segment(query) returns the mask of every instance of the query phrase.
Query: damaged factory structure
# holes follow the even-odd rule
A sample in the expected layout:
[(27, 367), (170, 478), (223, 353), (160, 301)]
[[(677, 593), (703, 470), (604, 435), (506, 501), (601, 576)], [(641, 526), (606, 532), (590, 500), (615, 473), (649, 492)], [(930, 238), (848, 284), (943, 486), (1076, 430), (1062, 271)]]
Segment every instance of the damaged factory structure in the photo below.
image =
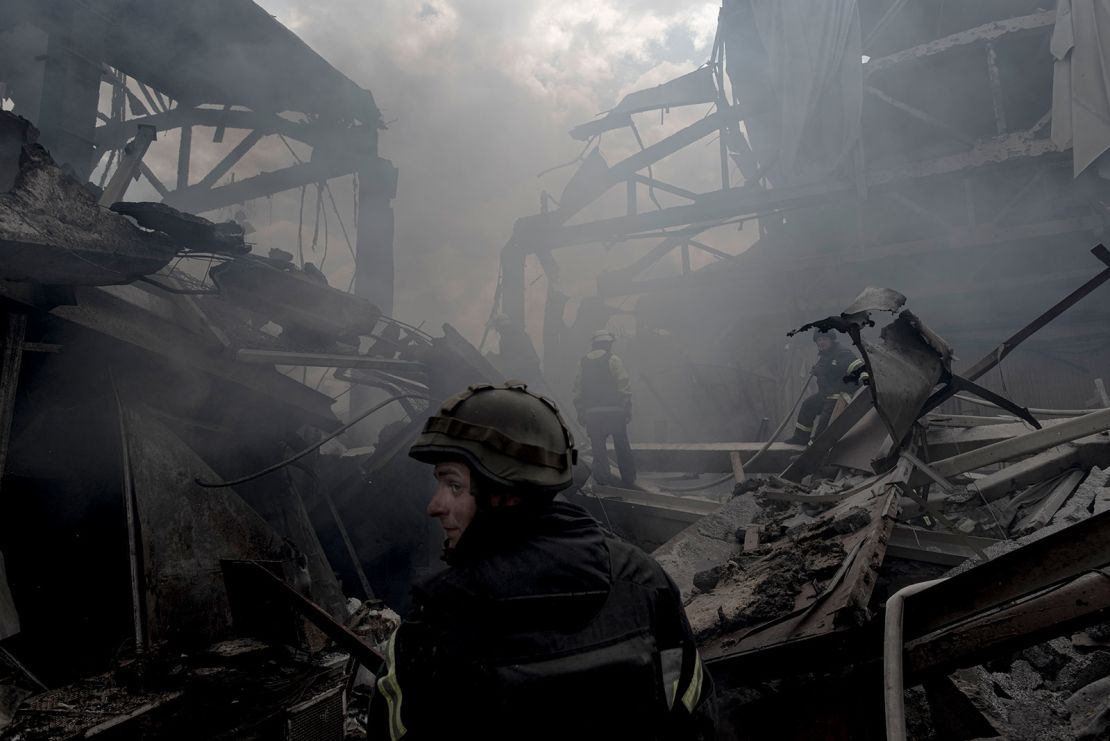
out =
[[(399, 176), (376, 99), (252, 0), (2, 0), (0, 8), (0, 740), (417, 738), (412, 714), (434, 706), (407, 673), (422, 660), (443, 683), (446, 637), (406, 665), (396, 649), (435, 617), (429, 595), (465, 596), (491, 615), (536, 620), (505, 641), (543, 649), (480, 664), (477, 675), (513, 690), (458, 722), (470, 730), (488, 713), (519, 713), (566, 678), (625, 700), (643, 687), (610, 679), (652, 675), (642, 707), (666, 706), (658, 738), (785, 739), (1110, 739), (1110, 285), (1110, 125), (1110, 74), (1102, 67), (1110, 10), (1102, 1), (722, 0), (703, 64), (660, 85), (621, 91), (609, 110), (569, 130), (581, 152), (531, 215), (485, 214), (509, 235), (499, 254), (473, 255), (474, 273), (409, 276), (394, 268), (394, 249), (419, 249), (394, 211)], [(488, 593), (462, 580), (464, 548), (495, 523), (554, 511), (572, 520), (603, 555), (604, 589), (565, 589), (557, 610), (532, 601), (582, 565), (535, 558), (494, 574)], [(510, 413), (467, 422), (461, 410), (488, 391), (529, 403), (523, 436), (557, 419), (557, 445), (516, 438)], [(399, 315), (397, 296), (419, 284), (458, 300), (449, 323)], [(444, 461), (467, 472), (481, 505), (443, 513)], [(515, 488), (530, 465), (560, 479), (525, 506)], [(295, 236), (261, 225), (263, 205), (293, 213)], [(651, 595), (650, 609), (620, 611), (615, 600), (638, 589)], [(519, 461), (488, 477), (475, 448)], [(558, 707), (559, 720), (591, 728), (618, 728)], [(466, 454), (438, 459), (451, 436), (466, 440)], [(429, 23), (442, 11), (428, 2), (412, 11)], [(625, 624), (646, 612), (653, 630)], [(525, 594), (496, 591), (521, 579)], [(625, 632), (602, 636), (610, 618)]]

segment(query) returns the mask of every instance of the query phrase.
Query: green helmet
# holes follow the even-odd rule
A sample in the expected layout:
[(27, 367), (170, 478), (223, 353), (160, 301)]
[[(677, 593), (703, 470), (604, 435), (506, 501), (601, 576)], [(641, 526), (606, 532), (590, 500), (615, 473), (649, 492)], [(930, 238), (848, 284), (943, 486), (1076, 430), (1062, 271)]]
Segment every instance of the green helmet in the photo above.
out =
[(461, 457), (482, 476), (507, 487), (527, 487), (550, 493), (561, 491), (572, 483), (572, 468), (578, 459), (572, 435), (553, 401), (529, 391), (524, 383), (510, 382), (496, 385), (485, 384), (475, 385), (446, 401), (438, 414), (429, 418), (408, 455), (424, 463), (436, 463), (446, 458)]

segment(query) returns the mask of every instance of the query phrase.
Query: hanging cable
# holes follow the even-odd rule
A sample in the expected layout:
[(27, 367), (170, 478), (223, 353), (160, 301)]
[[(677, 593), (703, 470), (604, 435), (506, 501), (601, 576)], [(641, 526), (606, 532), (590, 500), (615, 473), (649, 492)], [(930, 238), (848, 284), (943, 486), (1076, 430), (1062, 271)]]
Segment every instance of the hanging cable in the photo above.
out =
[(341, 435), (358, 423), (391, 403), (404, 399), (416, 399), (427, 400), (427, 396), (419, 394), (401, 394), (389, 398), (372, 407), (321, 440), (309, 446), (287, 459), (254, 473), (230, 481), (218, 482), (207, 482), (197, 478), (193, 479), (197, 485), (206, 488), (219, 488), (236, 486), (257, 479), (281, 469), (302, 458), (318, 449), (328, 442)]
[[(352, 258), (355, 258), (355, 248), (350, 238), (344, 222), (338, 208), (329, 184), (325, 180), (324, 185), (325, 192), (328, 196), (334, 213), (338, 221), (345, 240), (349, 249)], [(354, 208), (357, 217), (357, 187), (356, 189), (356, 202)]]
[[(647, 168), (649, 181), (648, 186), (649, 197), (658, 210), (662, 210), (662, 207), (655, 194), (653, 183), (655, 182), (651, 165), (649, 164)], [(630, 118), (630, 127), (642, 153), (646, 149), (634, 121)]]
[(573, 165), (583, 160), (586, 153), (597, 137), (595, 136), (589, 138), (580, 154), (572, 160), (549, 168), (538, 173), (536, 177), (540, 178), (549, 173), (559, 169)]
[(317, 183), (317, 189), (315, 209), (314, 226), (311, 246), (311, 250), (314, 255), (316, 254), (320, 232), (320, 220), (322, 208), (322, 187)]
[[(786, 426), (793, 417), (804, 398), (813, 377), (812, 372), (808, 377), (790, 411), (785, 416), (771, 436), (754, 456), (745, 462), (745, 466), (752, 466), (770, 447), (782, 433)], [(732, 478), (733, 474), (727, 474), (721, 478), (689, 488), (659, 487), (665, 491), (678, 492), (692, 492), (712, 488)]]
[(300, 196), (299, 218), (298, 225), (298, 239), (297, 244), (298, 248), (299, 264), (303, 268), (304, 259), (303, 250), (303, 228), (304, 206), (306, 191), (306, 186), (302, 186)]
[(319, 267), (322, 273), (323, 272), (324, 264), (327, 258), (329, 242), (329, 225), (327, 212), (325, 208), (322, 212), (324, 227), (324, 239), (323, 252), (320, 261)]

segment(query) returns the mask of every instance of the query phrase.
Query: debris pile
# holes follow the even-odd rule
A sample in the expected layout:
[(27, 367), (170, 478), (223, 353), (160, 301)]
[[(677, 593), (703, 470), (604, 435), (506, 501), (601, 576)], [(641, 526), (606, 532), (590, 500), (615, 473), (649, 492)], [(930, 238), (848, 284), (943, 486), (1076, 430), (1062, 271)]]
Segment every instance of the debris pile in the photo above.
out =
[[(1027, 409), (973, 382), (1021, 341), (1077, 300), (1071, 296), (961, 377), (952, 368), (953, 351), (890, 291), (869, 288), (843, 314), (806, 325), (846, 332), (864, 360), (869, 382), (779, 474), (737, 471), (733, 497), (673, 536), (654, 553), (682, 589), (688, 615), (721, 692), (726, 726), (743, 736), (854, 738), (884, 729), (873, 707), (849, 722), (844, 703), (878, 702), (886, 685), (887, 732), (915, 738), (1101, 738), (1109, 721), (1102, 688), (1110, 679), (1110, 647), (1104, 639), (1110, 606), (1110, 411)], [(879, 309), (898, 313), (873, 345), (861, 334)], [(807, 720), (782, 724), (783, 709), (821, 695)], [(975, 403), (978, 414), (950, 408)], [(1110, 264), (1101, 246), (1094, 255)]]

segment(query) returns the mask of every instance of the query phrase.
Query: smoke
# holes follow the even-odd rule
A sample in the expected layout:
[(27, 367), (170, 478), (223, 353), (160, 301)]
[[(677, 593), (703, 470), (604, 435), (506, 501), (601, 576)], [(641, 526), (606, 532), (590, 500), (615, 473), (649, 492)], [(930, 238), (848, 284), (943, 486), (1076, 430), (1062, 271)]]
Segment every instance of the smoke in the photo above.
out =
[[(388, 0), (371, 4), (346, 0), (321, 5), (287, 0), (265, 0), (261, 4), (347, 76), (372, 91), (389, 127), (381, 136), (381, 155), (393, 161), (400, 170), (396, 212), (396, 316), (410, 323), (433, 326), (449, 320), (474, 341), (480, 337), (495, 288), (499, 254), (517, 217), (538, 211), (541, 188), (557, 194), (572, 171), (570, 167), (539, 180), (536, 173), (577, 156), (582, 146), (567, 135), (567, 130), (615, 104), (624, 93), (694, 68), (707, 59), (716, 24), (718, 3), (663, 1), (633, 4), (615, 2), (468, 2)], [(568, 276), (569, 291), (583, 295), (594, 292), (593, 276)]]

